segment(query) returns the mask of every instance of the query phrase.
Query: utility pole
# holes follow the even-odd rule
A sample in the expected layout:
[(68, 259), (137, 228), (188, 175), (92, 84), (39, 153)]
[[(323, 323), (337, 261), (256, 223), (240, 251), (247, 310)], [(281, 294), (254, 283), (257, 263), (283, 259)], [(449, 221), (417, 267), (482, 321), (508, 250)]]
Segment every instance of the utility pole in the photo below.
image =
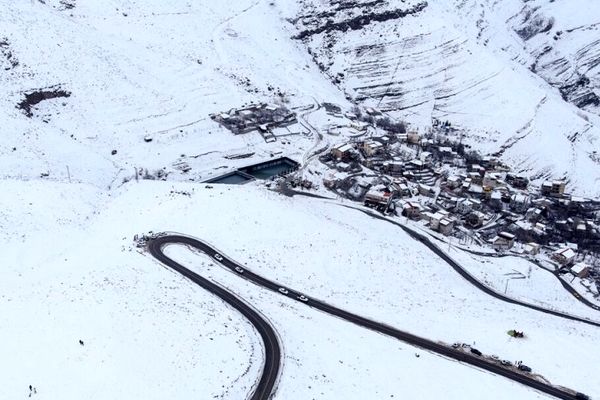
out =
[(66, 168), (68, 176), (68, 180), (70, 184), (71, 182), (71, 177), (69, 167), (67, 164)]
[(507, 292), (508, 285), (510, 278), (507, 278), (505, 287), (504, 294), (508, 293)]

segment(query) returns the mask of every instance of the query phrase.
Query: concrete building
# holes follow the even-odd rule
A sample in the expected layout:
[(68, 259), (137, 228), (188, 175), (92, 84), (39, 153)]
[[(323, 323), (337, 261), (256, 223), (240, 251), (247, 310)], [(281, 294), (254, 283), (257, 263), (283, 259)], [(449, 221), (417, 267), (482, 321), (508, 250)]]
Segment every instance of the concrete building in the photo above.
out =
[(529, 221), (536, 222), (542, 218), (543, 214), (543, 210), (540, 208), (534, 207), (532, 207), (528, 209), (526, 213), (526, 217)]
[(554, 252), (551, 257), (555, 261), (564, 266), (572, 264), (574, 261), (576, 256), (576, 252), (572, 249), (568, 247), (564, 247)]
[(341, 162), (336, 165), (337, 170), (338, 170), (341, 172), (346, 172), (351, 170), (351, 165), (347, 163), (343, 162)]
[(409, 168), (419, 171), (426, 167), (426, 164), (420, 160), (414, 159), (409, 162)]
[(552, 184), (552, 189), (551, 193), (553, 194), (560, 195), (564, 194), (565, 188), (566, 185), (564, 181), (553, 181)]
[(551, 182), (547, 181), (542, 184), (541, 191), (542, 195), (550, 196), (554, 196), (558, 197), (563, 195), (565, 190), (566, 185), (564, 181), (557, 180)]
[(409, 187), (406, 182), (406, 180), (398, 178), (393, 180), (389, 187), (395, 194), (401, 197), (410, 197), (413, 195), (412, 194)]
[(459, 214), (464, 215), (468, 214), (473, 211), (473, 204), (470, 199), (466, 198), (462, 198), (457, 201), (455, 209), (455, 212)]
[(362, 146), (364, 154), (368, 157), (370, 157), (380, 153), (383, 151), (384, 147), (380, 142), (372, 141), (365, 141)]
[(329, 175), (323, 178), (323, 182), (324, 186), (330, 189), (335, 187), (336, 183), (336, 179), (334, 175), (330, 174)]
[(371, 107), (366, 107), (365, 110), (368, 115), (374, 116), (378, 116), (382, 115), (382, 112), (378, 109)]
[(471, 182), (480, 185), (482, 185), (483, 181), (483, 177), (477, 172), (470, 172), (466, 175), (471, 179)]
[(384, 192), (372, 189), (366, 193), (364, 201), (365, 205), (370, 206), (381, 206), (386, 207), (390, 205), (392, 198), (392, 194), (388, 192)]
[(590, 270), (590, 266), (585, 263), (581, 262), (573, 265), (570, 269), (573, 274), (574, 275), (580, 278), (587, 278), (589, 275)]
[(475, 204), (476, 204), (473, 200), (473, 199), (462, 198), (457, 201), (455, 209), (455, 212), (459, 214), (464, 215), (468, 214), (474, 210), (475, 208)]
[(449, 213), (447, 211), (441, 210), (437, 212), (433, 214), (432, 214), (429, 221), (430, 227), (432, 230), (439, 231), (439, 225), (442, 219), (447, 218), (449, 217)]
[(352, 128), (355, 129), (360, 132), (363, 132), (367, 130), (369, 126), (369, 124), (361, 121), (350, 121), (352, 122), (348, 125)]
[(490, 156), (485, 156), (482, 160), (482, 165), (486, 168), (490, 168), (492, 169), (497, 167), (498, 166), (498, 162), (497, 158)]
[(418, 186), (418, 190), (419, 194), (425, 196), (430, 197), (434, 197), (435, 195), (435, 191), (433, 187), (423, 184), (419, 183)]
[(331, 149), (331, 152), (332, 156), (338, 160), (343, 161), (348, 160), (352, 154), (354, 150), (353, 146), (350, 144), (341, 144)]
[(473, 183), (468, 186), (467, 192), (474, 197), (479, 198), (483, 197), (484, 193), (483, 186), (479, 185)]
[(454, 220), (446, 217), (441, 219), (438, 226), (438, 231), (443, 234), (447, 236), (451, 234), (454, 228)]
[(502, 192), (498, 190), (493, 190), (490, 196), (489, 205), (489, 206), (496, 211), (500, 211), (504, 208), (504, 204), (502, 201)]
[(532, 242), (530, 242), (523, 245), (523, 253), (529, 255), (535, 255), (539, 254), (540, 246), (539, 244)]
[(489, 174), (484, 175), (482, 184), (491, 188), (495, 188), (501, 186), (505, 186), (505, 184), (500, 174), (498, 173), (489, 173)]
[(506, 251), (511, 249), (514, 245), (515, 237), (513, 234), (506, 232), (500, 232), (497, 236), (492, 239), (492, 246), (495, 250), (500, 251)]
[(431, 163), (433, 160), (433, 155), (432, 153), (427, 151), (420, 152), (419, 159), (425, 163)]
[(405, 202), (402, 206), (402, 215), (415, 220), (420, 219), (421, 215), (422, 208), (420, 204), (413, 202)]
[(510, 173), (506, 174), (506, 179), (507, 183), (518, 189), (526, 189), (529, 183), (529, 179), (523, 175), (517, 175)]
[(390, 175), (397, 176), (401, 175), (403, 171), (404, 167), (404, 163), (400, 161), (391, 161), (384, 164), (385, 171), (386, 170)]

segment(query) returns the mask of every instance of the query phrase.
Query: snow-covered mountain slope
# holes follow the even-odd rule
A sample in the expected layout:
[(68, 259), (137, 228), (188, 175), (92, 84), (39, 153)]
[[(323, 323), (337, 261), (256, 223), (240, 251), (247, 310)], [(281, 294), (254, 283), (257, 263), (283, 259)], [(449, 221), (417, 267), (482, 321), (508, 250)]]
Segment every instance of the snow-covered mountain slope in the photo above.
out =
[(512, 0), (506, 1), (456, 0), (455, 7), (464, 16), (463, 21), (468, 21), (465, 26), (476, 30), (478, 42), (505, 53), (528, 67), (551, 85), (559, 90), (563, 98), (581, 108), (600, 115), (600, 3), (588, 0), (566, 1), (532, 1)]
[[(52, 182), (13, 182), (0, 202), (4, 208), (25, 202), (22, 220), (14, 220), (8, 228), (9, 248), (19, 251), (3, 253), (4, 268), (0, 269), (1, 374), (0, 399), (26, 398), (30, 384), (38, 389), (33, 399), (140, 399), (189, 398), (238, 400), (245, 398), (258, 377), (263, 356), (261, 340), (244, 317), (205, 291), (133, 247), (132, 234), (151, 229), (181, 231), (204, 239), (256, 272), (338, 306), (434, 340), (471, 343), (486, 354), (523, 361), (548, 380), (594, 394), (600, 390), (594, 367), (598, 355), (598, 329), (494, 300), (473, 287), (449, 267), (393, 225), (330, 202), (281, 196), (256, 185), (206, 187), (184, 182), (130, 182), (105, 197), (92, 187), (77, 186), (78, 194), (56, 206), (65, 188)], [(167, 249), (169, 255), (240, 296), (259, 310), (273, 325), (280, 336), (284, 356), (280, 381), (274, 399), (317, 398), (326, 400), (378, 398), (473, 399), (486, 392), (486, 399), (545, 399), (549, 397), (507, 379), (438, 356), (330, 316), (255, 285), (213, 263), (210, 258), (176, 246)], [(527, 332), (527, 341), (512, 340), (505, 331), (517, 327)], [(579, 312), (582, 308), (571, 296), (561, 304)], [(555, 285), (554, 292), (560, 295), (563, 289)], [(540, 286), (551, 294), (552, 287)], [(24, 238), (15, 232), (29, 232)]]
[[(0, 185), (0, 238), (3, 242), (0, 276), (0, 399), (25, 398), (32, 384), (39, 399), (85, 399), (244, 398), (254, 384), (262, 361), (261, 344), (256, 332), (237, 312), (133, 247), (133, 234), (172, 229), (206, 239), (260, 273), (345, 308), (438, 341), (472, 343), (486, 353), (524, 361), (549, 380), (593, 394), (600, 391), (593, 366), (598, 357), (598, 330), (493, 300), (481, 293), (396, 227), (332, 203), (274, 195), (259, 184), (207, 187), (199, 181), (228, 169), (281, 154), (301, 160), (318, 147), (341, 138), (329, 134), (321, 142), (312, 131), (267, 144), (257, 133), (234, 136), (211, 121), (208, 115), (253, 101), (283, 102), (300, 113), (323, 100), (350, 108), (345, 92), (364, 103), (384, 106), (416, 126), (426, 126), (434, 116), (464, 127), (464, 140), (488, 152), (500, 152), (509, 163), (538, 176), (568, 176), (576, 192), (600, 195), (596, 150), (599, 124), (591, 104), (580, 109), (564, 100), (557, 84), (548, 85), (551, 59), (542, 58), (532, 72), (542, 32), (520, 47), (518, 35), (524, 16), (518, 2), (480, 3), (497, 14), (485, 14), (490, 26), (478, 37), (479, 3), (369, 0), (369, 12), (348, 2), (277, 0), (200, 1), (179, 0), (41, 0), (28, 1), (0, 0)], [(254, 305), (271, 321), (281, 336), (284, 360), (276, 399), (467, 398), (548, 398), (519, 384), (434, 355), (333, 318), (255, 286), (211, 263), (206, 257), (175, 248), (172, 254)], [(545, 295), (520, 297), (586, 316), (592, 315), (553, 281), (531, 279), (522, 285)], [(165, 171), (167, 182), (131, 181), (139, 169)], [(322, 128), (330, 117), (322, 108), (305, 119)], [(504, 333), (512, 328), (526, 329), (529, 339), (515, 342)], [(570, 60), (579, 50), (556, 47), (553, 54)], [(580, 49), (587, 47), (587, 28), (576, 30)], [(540, 15), (554, 15), (557, 5), (541, 4)], [(192, 169), (187, 174), (176, 167), (185, 161)]]
[[(564, 100), (563, 96), (587, 110), (595, 111), (593, 104), (581, 105), (576, 98), (583, 96), (581, 90), (561, 93), (558, 87), (567, 87), (571, 81), (550, 67), (552, 56), (570, 60), (564, 68), (585, 70), (590, 82), (589, 91), (595, 91), (595, 48), (591, 43), (596, 40), (593, 28), (576, 30), (572, 39), (557, 39), (554, 51), (540, 57), (538, 53), (544, 39), (543, 32), (524, 41), (523, 24), (527, 11), (517, 7), (522, 2), (448, 1), (427, 2), (415, 0), (405, 1), (324, 2), (307, 0), (304, 9), (292, 20), (311, 54), (324, 72), (354, 99), (395, 112), (413, 124), (427, 126), (433, 118), (448, 120), (466, 131), (463, 140), (487, 153), (500, 155), (511, 165), (535, 178), (567, 177), (578, 193), (597, 194), (600, 175), (598, 152), (600, 148), (600, 120), (597, 115), (583, 110)], [(545, 14), (570, 15), (555, 23), (566, 31), (577, 18), (577, 13), (566, 13), (564, 6), (548, 5), (543, 9)], [(590, 13), (581, 23), (586, 25), (594, 14)], [(581, 0), (595, 10), (597, 5)], [(533, 2), (528, 2), (527, 7), (534, 7)], [(529, 69), (534, 62), (538, 67)]]
[[(219, 128), (207, 115), (252, 101), (292, 100), (291, 106), (313, 103), (312, 96), (344, 102), (341, 93), (321, 75), (301, 45), (290, 38), (291, 32), (274, 7), (263, 1), (216, 2), (158, 1), (133, 2), (122, 0), (95, 2), (72, 2), (76, 7), (65, 9), (64, 2), (17, 2), (2, 0), (0, 18), (0, 119), (2, 123), (3, 145), (0, 149), (0, 170), (3, 176), (18, 178), (37, 178), (43, 173), (49, 174), (49, 179), (91, 182), (103, 188), (120, 183), (123, 178), (134, 175), (133, 168), (168, 169), (182, 158), (194, 167), (192, 176), (206, 175), (204, 159), (188, 157), (213, 151), (219, 155), (238, 152), (281, 152), (280, 142), (265, 150), (264, 140), (247, 137), (235, 137)], [(24, 110), (16, 108), (28, 95), (41, 90), (47, 93), (64, 92), (64, 96), (42, 101)], [(142, 140), (148, 135), (154, 140), (150, 144)], [(172, 178), (176, 179), (177, 171), (172, 171)]]
[[(596, 81), (593, 12), (580, 17), (564, 12), (557, 3), (537, 5), (530, 2), (523, 8), (518, 0), (492, 3), (471, 1), (439, 2), (410, 1), (326, 2), (289, 2), (243, 1), (230, 4), (146, 1), (142, 4), (115, 0), (98, 3), (53, 1), (16, 3), (4, 1), (0, 37), (0, 81), (5, 90), (0, 94), (0, 111), (6, 133), (1, 158), (3, 176), (32, 178), (47, 173), (51, 179), (92, 182), (102, 187), (113, 186), (134, 174), (134, 168), (162, 169), (193, 155), (214, 151), (257, 150), (262, 143), (223, 135), (206, 115), (253, 100), (272, 100), (283, 95), (299, 106), (315, 99), (342, 102), (341, 92), (322, 75), (318, 66), (355, 99), (395, 111), (417, 126), (429, 124), (432, 117), (447, 119), (466, 130), (465, 141), (488, 153), (497, 153), (515, 167), (535, 177), (569, 177), (572, 189), (581, 194), (597, 194), (599, 118), (562, 100), (590, 99)], [(564, 32), (555, 40), (542, 32), (523, 40), (524, 24), (533, 25), (543, 15), (571, 15), (555, 20), (555, 26)], [(39, 90), (67, 95), (44, 101), (25, 110), (16, 108), (27, 95)], [(586, 85), (573, 84), (574, 72), (585, 77)], [(299, 41), (292, 36), (305, 39), (317, 65)], [(547, 40), (554, 42), (553, 51), (542, 51)], [(197, 165), (196, 174), (203, 176), (210, 172)], [(142, 139), (150, 135), (155, 141), (147, 146)], [(581, 107), (594, 112), (592, 100)], [(584, 28), (574, 29), (579, 20)], [(567, 96), (564, 87), (573, 88)], [(561, 71), (551, 66), (564, 65)]]
[[(48, 179), (94, 183), (102, 188), (113, 187), (134, 175), (134, 167), (155, 170), (166, 168), (172, 179), (188, 179), (171, 166), (182, 161), (192, 164), (194, 177), (206, 177), (224, 153), (255, 152), (260, 159), (265, 147), (263, 141), (231, 136), (216, 127), (207, 114), (252, 101), (288, 99), (294, 107), (317, 100), (344, 103), (342, 90), (358, 101), (391, 110), (416, 126), (429, 126), (432, 117), (448, 120), (465, 130), (464, 141), (487, 153), (498, 153), (511, 165), (535, 178), (568, 177), (572, 192), (598, 196), (600, 118), (593, 102), (598, 85), (596, 11), (599, 6), (592, 1), (580, 0), (573, 6), (564, 2), (467, 0), (432, 2), (413, 0), (342, 2), (312, 0), (276, 2), (246, 0), (224, 4), (211, 2), (192, 3), (181, 0), (132, 2), (120, 0), (93, 3), (72, 1), (16, 2), (1, 0), (0, 65), (0, 118), (3, 123), (4, 146), (0, 148), (1, 175), (16, 178), (35, 178), (48, 173)], [(31, 105), (23, 100), (41, 91), (56, 97)], [(209, 163), (190, 157), (215, 151)], [(265, 154), (283, 150), (275, 143)], [(147, 145), (143, 139), (149, 135), (154, 141)]]

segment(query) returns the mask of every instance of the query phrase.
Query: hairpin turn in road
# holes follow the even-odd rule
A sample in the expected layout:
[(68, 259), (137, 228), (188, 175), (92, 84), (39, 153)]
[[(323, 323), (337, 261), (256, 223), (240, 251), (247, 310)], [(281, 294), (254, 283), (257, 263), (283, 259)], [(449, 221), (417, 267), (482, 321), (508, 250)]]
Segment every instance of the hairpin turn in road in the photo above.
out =
[(227, 257), (210, 245), (197, 239), (177, 234), (158, 234), (148, 239), (147, 247), (151, 255), (162, 263), (181, 274), (235, 308), (251, 322), (261, 336), (264, 345), (265, 357), (262, 375), (254, 391), (249, 398), (253, 400), (267, 400), (272, 396), (280, 369), (281, 357), (281, 350), (275, 330), (261, 315), (234, 294), (211, 282), (168, 257), (163, 251), (165, 246), (175, 244), (184, 245), (204, 253), (226, 268), (259, 286), (302, 303), (308, 306), (366, 328), (386, 335), (437, 354), (465, 363), (502, 376), (560, 399), (582, 399), (581, 394), (570, 390), (553, 386), (537, 380), (528, 375), (489, 361), (477, 355), (464, 352), (441, 343), (426, 339), (338, 308), (267, 279), (248, 270), (242, 265)]

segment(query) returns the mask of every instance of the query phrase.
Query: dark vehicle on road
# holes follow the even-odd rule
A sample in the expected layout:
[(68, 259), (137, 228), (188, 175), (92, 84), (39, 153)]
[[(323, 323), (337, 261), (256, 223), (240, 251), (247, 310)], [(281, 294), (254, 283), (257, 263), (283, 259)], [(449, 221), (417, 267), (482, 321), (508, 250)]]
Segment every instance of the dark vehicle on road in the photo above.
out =
[(482, 352), (475, 348), (471, 348), (471, 353), (476, 354), (474, 355), (481, 356), (482, 354)]
[(531, 368), (524, 364), (520, 364), (518, 367), (519, 370), (526, 372), (531, 372), (532, 370)]

